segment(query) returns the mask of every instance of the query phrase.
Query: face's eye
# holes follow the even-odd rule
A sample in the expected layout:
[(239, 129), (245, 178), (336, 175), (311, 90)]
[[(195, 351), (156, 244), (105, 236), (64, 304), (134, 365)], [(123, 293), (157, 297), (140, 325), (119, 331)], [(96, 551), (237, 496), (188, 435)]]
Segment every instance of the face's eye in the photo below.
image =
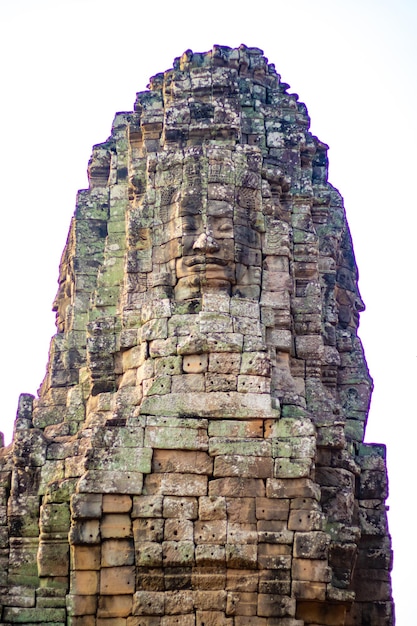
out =
[(201, 221), (198, 217), (192, 216), (186, 216), (182, 218), (182, 228), (184, 233), (187, 234), (193, 234), (200, 230), (201, 228)]
[(228, 223), (222, 223), (218, 228), (219, 231), (222, 232), (229, 232), (233, 229), (232, 224)]

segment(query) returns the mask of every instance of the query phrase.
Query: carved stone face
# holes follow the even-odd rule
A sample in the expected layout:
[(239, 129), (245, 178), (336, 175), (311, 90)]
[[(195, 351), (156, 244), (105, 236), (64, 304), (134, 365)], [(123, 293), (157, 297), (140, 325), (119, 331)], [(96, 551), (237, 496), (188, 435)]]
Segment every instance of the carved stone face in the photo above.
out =
[(260, 175), (249, 169), (258, 165), (256, 159), (251, 159), (251, 152), (213, 151), (208, 156), (200, 152), (192, 155), (192, 159), (186, 159), (176, 200), (166, 209), (164, 234), (170, 229), (170, 238), (176, 237), (181, 249), (168, 260), (175, 300), (185, 300), (197, 297), (203, 293), (213, 291), (259, 299), (261, 280), (261, 242), (259, 233), (256, 228), (256, 216), (261, 215)]
[(344, 329), (350, 328), (356, 331), (359, 324), (359, 313), (365, 310), (365, 306), (362, 300), (358, 287), (356, 273), (342, 266), (337, 273), (336, 294), (336, 300), (338, 304), (338, 319), (340, 327)]
[(232, 286), (236, 283), (234, 255), (233, 223), (230, 218), (220, 216), (216, 217), (204, 215), (200, 215), (197, 219), (190, 215), (183, 218), (184, 225), (183, 238), (183, 256), (176, 261), (176, 271), (177, 283), (175, 287), (175, 293), (176, 299), (181, 300), (191, 298), (203, 291), (209, 291), (213, 290), (230, 294)]
[(55, 323), (57, 332), (61, 333), (65, 331), (65, 323), (68, 306), (71, 304), (71, 282), (67, 276), (64, 280), (60, 280), (59, 287), (52, 306), (52, 310), (56, 313), (56, 318)]

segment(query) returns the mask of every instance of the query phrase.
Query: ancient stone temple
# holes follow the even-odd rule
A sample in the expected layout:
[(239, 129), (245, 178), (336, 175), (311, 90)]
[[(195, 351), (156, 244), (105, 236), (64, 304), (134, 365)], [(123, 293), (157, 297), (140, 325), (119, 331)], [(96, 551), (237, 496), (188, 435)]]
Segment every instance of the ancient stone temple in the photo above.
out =
[(364, 308), (357, 286), (358, 275), (341, 196), (327, 180), (327, 146), (310, 133), (307, 111), (258, 49), (216, 47), (206, 54), (183, 53), (171, 69), (152, 78), (148, 90), (138, 94), (133, 111), (116, 114), (109, 140), (95, 146), (88, 166), (90, 189), (80, 191), (60, 267), (58, 292), (55, 303), (57, 332), (51, 343), (47, 372), (36, 399), (26, 393), (20, 396), (13, 443), (0, 452), (0, 607), (2, 624), (73, 626), (391, 626), (394, 622), (390, 583), (391, 551), (386, 519), (387, 482), (384, 446), (363, 443), (372, 385), (357, 332), (359, 314)]

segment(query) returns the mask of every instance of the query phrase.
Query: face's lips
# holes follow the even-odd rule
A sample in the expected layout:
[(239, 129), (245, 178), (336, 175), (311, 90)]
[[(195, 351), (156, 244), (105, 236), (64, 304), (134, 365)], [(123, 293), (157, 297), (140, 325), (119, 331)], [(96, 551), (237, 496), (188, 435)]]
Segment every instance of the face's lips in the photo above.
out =
[(184, 258), (184, 264), (189, 267), (192, 267), (196, 265), (215, 265), (224, 267), (228, 265), (228, 261), (221, 259), (213, 257), (207, 257), (203, 255), (198, 255), (200, 256), (195, 256), (187, 258)]

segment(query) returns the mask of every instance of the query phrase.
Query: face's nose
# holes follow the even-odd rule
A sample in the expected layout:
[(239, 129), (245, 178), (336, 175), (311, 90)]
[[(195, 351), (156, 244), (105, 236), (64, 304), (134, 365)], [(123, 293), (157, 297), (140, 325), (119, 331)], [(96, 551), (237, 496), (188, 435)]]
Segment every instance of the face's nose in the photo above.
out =
[(197, 239), (193, 245), (193, 250), (204, 254), (207, 253), (213, 253), (219, 251), (220, 247), (218, 243), (210, 233), (202, 233)]
[(365, 309), (366, 308), (364, 303), (359, 292), (356, 295), (355, 300), (355, 304), (354, 304), (356, 312), (363, 312)]

